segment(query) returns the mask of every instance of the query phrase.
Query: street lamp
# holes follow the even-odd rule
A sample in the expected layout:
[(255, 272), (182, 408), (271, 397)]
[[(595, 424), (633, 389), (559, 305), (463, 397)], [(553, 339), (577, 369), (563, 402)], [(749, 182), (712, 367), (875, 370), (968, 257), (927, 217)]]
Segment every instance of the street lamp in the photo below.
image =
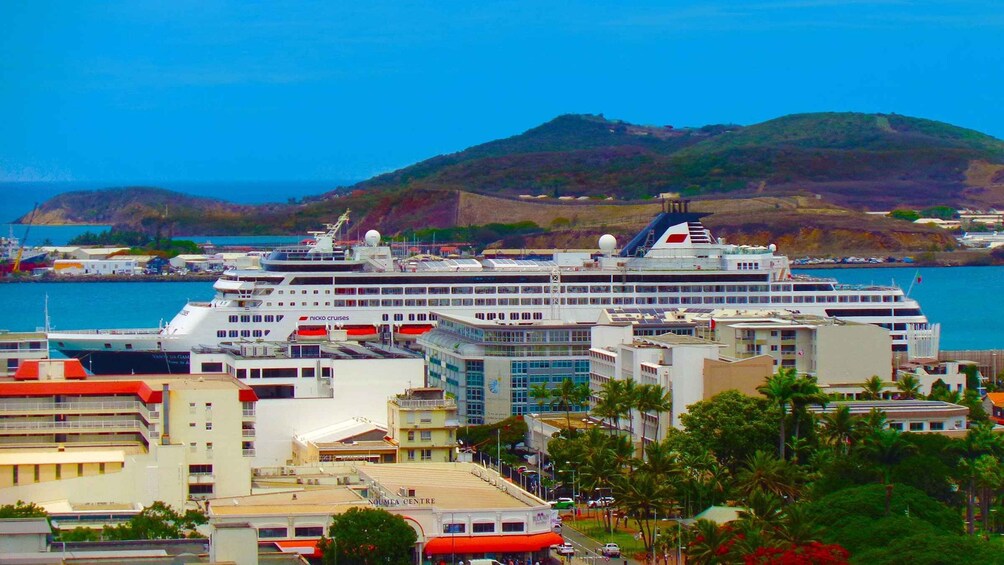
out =
[[(572, 482), (573, 516), (574, 520), (577, 516), (577, 504), (578, 502), (576, 486), (576, 473), (575, 469), (569, 468), (558, 472), (562, 473), (569, 472), (572, 476)], [(571, 466), (570, 462), (566, 460), (566, 465)]]
[[(537, 462), (538, 474), (536, 494), (539, 499), (541, 494), (542, 470), (543, 472), (542, 463), (542, 446), (544, 439), (543, 422), (539, 413), (531, 413), (530, 416), (537, 420), (540, 425), (540, 435), (536, 443), (537, 451)], [(531, 429), (531, 435), (533, 433)]]

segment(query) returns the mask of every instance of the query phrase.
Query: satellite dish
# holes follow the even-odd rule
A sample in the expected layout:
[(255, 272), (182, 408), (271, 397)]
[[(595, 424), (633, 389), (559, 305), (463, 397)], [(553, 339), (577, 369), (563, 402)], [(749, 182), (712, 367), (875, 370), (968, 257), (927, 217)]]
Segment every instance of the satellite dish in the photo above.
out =
[(365, 235), (365, 241), (368, 246), (374, 247), (378, 245), (381, 239), (381, 235), (378, 231), (374, 230), (368, 230)]

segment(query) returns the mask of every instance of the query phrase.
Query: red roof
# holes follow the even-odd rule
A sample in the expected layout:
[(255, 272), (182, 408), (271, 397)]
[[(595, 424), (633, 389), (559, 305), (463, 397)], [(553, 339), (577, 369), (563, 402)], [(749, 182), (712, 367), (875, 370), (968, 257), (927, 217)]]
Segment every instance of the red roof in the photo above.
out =
[(459, 553), (470, 553), (535, 552), (554, 545), (563, 543), (563, 538), (557, 533), (550, 532), (541, 534), (519, 535), (494, 535), (455, 537), (439, 537), (428, 540), (425, 545), (424, 550), (425, 555)]
[(40, 363), (43, 362), (49, 365), (61, 364), (63, 368), (63, 376), (67, 379), (87, 379), (87, 374), (79, 359), (51, 360), (24, 360), (13, 375), (15, 380), (38, 380), (40, 373)]
[(144, 381), (34, 381), (26, 382), (0, 383), (0, 397), (40, 397), (60, 395), (90, 396), (125, 395), (134, 395), (146, 403), (162, 403), (162, 390), (152, 390)]

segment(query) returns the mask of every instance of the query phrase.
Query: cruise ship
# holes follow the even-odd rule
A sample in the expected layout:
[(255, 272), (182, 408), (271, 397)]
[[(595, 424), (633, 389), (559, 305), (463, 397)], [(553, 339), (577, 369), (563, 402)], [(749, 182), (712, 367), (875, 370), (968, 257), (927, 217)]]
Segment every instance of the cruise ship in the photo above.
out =
[(675, 202), (619, 250), (613, 235), (599, 237), (599, 253), (555, 253), (552, 260), (487, 259), (468, 258), (436, 260), (397, 258), (374, 229), (365, 234), (365, 241), (352, 245), (340, 243), (341, 230), (349, 218), (347, 213), (303, 245), (277, 248), (261, 261), (261, 270), (228, 270), (214, 283), (215, 295), (210, 302), (189, 302), (165, 327), (137, 330), (95, 330), (50, 332), (50, 346), (68, 356), (79, 358), (93, 374), (165, 372), (188, 372), (191, 349), (244, 341), (282, 341), (342, 329), (351, 339), (408, 340), (432, 328), (439, 313), (469, 316), (502, 324), (517, 324), (545, 319), (594, 324), (604, 309), (624, 307), (767, 310), (827, 316), (879, 325), (890, 330), (894, 350), (914, 359), (937, 356), (939, 325), (929, 323), (918, 303), (896, 286), (845, 285), (833, 280), (791, 274), (788, 258), (777, 253), (774, 245), (763, 247), (732, 245), (713, 238), (700, 220), (705, 214), (689, 212), (685, 201)]

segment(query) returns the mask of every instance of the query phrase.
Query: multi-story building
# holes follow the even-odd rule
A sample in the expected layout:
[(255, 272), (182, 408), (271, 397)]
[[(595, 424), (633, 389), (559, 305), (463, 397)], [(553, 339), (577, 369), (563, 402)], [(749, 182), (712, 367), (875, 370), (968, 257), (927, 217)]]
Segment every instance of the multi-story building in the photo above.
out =
[[(240, 524), (255, 528), (259, 541), (271, 541), (284, 551), (320, 557), (316, 547), (317, 540), (327, 532), (333, 517), (354, 508), (381, 508), (400, 516), (415, 530), (417, 539), (412, 558), (414, 564), (468, 561), (472, 559), (517, 560), (526, 563), (547, 562), (550, 546), (563, 542), (561, 536), (552, 530), (556, 512), (543, 500), (523, 490), (494, 471), (474, 464), (456, 463), (381, 465), (357, 463), (348, 468), (334, 464), (325, 465), (323, 473), (307, 474), (310, 470), (298, 470), (294, 477), (271, 477), (273, 481), (288, 481), (288, 488), (282, 492), (212, 499), (209, 509), (210, 524), (218, 528)], [(311, 484), (310, 489), (297, 485)]]
[(938, 433), (955, 437), (960, 437), (966, 434), (969, 408), (956, 404), (940, 401), (906, 400), (882, 400), (878, 401), (831, 402), (824, 406), (810, 405), (806, 408), (811, 412), (821, 414), (834, 413), (838, 408), (847, 407), (852, 416), (865, 416), (874, 410), (882, 412), (886, 417), (886, 427), (900, 431), (919, 433)]
[(48, 359), (48, 343), (46, 334), (42, 332), (10, 332), (0, 329), (0, 377), (6, 377), (12, 375), (25, 360), (36, 359)]
[(794, 368), (797, 373), (815, 376), (820, 386), (827, 392), (852, 394), (860, 390), (860, 384), (874, 375), (890, 381), (892, 370), (891, 340), (889, 330), (876, 325), (856, 323), (830, 318), (792, 314), (781, 316), (771, 312), (765, 315), (720, 312), (714, 314), (711, 330), (706, 336), (724, 345), (723, 355), (739, 359), (765, 355), (772, 357), (775, 367)]
[(456, 431), (459, 425), (456, 401), (439, 388), (414, 388), (390, 398), (387, 403), (387, 417), (390, 440), (398, 446), (398, 461), (407, 462), (444, 462), (454, 461), (457, 444)]
[(728, 358), (719, 355), (723, 345), (704, 339), (685, 335), (667, 334), (656, 337), (633, 338), (630, 325), (610, 325), (593, 327), (593, 346), (590, 350), (590, 387), (594, 394), (594, 402), (598, 392), (608, 381), (633, 379), (636, 383), (660, 385), (672, 395), (672, 410), (666, 415), (634, 412), (630, 421), (634, 423), (634, 434), (638, 442), (652, 441), (656, 437), (664, 437), (669, 426), (682, 427), (680, 416), (686, 412), (688, 406), (727, 390), (734, 389), (750, 394), (757, 394), (756, 387), (774, 372), (772, 359), (765, 355), (743, 359)]
[(149, 504), (159, 499), (179, 508), (192, 498), (247, 494), (250, 490), (250, 462), (255, 450), (256, 402), (254, 391), (227, 375), (89, 376), (76, 359), (25, 361), (11, 378), (0, 379), (0, 504), (22, 500), (44, 503), (62, 503), (62, 507), (95, 503)]
[[(541, 321), (511, 323), (440, 314), (438, 326), (418, 339), (428, 362), (428, 385), (441, 387), (457, 398), (460, 418), (468, 424), (494, 423), (514, 415), (555, 410), (548, 402), (541, 404), (528, 396), (529, 389), (536, 384), (555, 388), (568, 378), (578, 385), (589, 383), (588, 353), (590, 344), (590, 327), (572, 323)], [(585, 407), (572, 407), (577, 411)]]
[(420, 355), (403, 349), (380, 344), (328, 340), (338, 330), (322, 331), (317, 335), (305, 333), (292, 342), (237, 341), (212, 348), (200, 348), (193, 351), (190, 359), (191, 371), (197, 373), (225, 373), (250, 386), (259, 398), (257, 408), (260, 421), (269, 423), (257, 430), (256, 453), (253, 463), (255, 467), (284, 465), (296, 458), (291, 452), (292, 438), (320, 430), (335, 423), (358, 417), (384, 424), (387, 412), (387, 398), (410, 387), (424, 384), (424, 360)]

